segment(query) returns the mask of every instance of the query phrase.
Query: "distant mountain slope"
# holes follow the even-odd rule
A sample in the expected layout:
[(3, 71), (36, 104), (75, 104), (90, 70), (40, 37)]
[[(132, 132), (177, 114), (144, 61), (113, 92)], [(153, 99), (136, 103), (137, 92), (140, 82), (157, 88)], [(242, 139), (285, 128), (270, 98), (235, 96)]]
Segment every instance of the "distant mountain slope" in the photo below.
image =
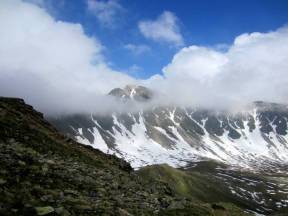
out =
[(96, 215), (118, 215), (122, 216), (141, 215), (187, 215), (203, 216), (248, 215), (238, 208), (231, 204), (210, 204), (201, 202), (196, 199), (175, 194), (168, 184), (155, 179), (148, 182), (132, 169), (128, 163), (114, 156), (105, 154), (89, 146), (84, 146), (62, 135), (44, 119), (42, 114), (36, 111), (20, 99), (0, 98), (0, 215)]
[[(286, 105), (262, 102), (254, 102), (246, 109), (235, 112), (220, 111), (180, 107), (155, 107), (148, 110), (132, 113), (128, 112), (116, 113), (104, 116), (92, 114), (84, 115), (63, 116), (56, 118), (52, 118), (48, 120), (61, 131), (78, 141), (111, 154), (115, 154), (131, 163), (133, 167), (140, 167), (144, 165), (163, 163), (167, 163), (173, 166), (184, 166), (190, 161), (195, 161), (205, 159), (213, 159), (237, 166), (253, 168), (253, 167), (274, 169), (276, 164), (288, 163), (288, 131), (287, 127), (288, 117), (288, 109)], [(135, 100), (143, 103), (153, 97), (153, 92), (145, 87), (137, 86), (127, 86), (123, 89), (114, 89), (108, 94), (120, 98), (124, 104), (126, 100)]]
[(214, 203), (217, 202), (228, 202), (233, 203), (244, 209), (249, 209), (262, 215), (270, 215), (280, 210), (283, 212), (287, 212), (283, 215), (288, 215), (288, 174), (253, 172), (248, 172), (244, 170), (236, 170), (226, 165), (212, 161), (190, 163), (190, 168), (180, 169), (176, 169), (166, 165), (153, 165), (144, 167), (139, 170), (138, 173), (142, 178), (149, 182), (152, 182), (156, 179), (168, 184), (175, 193), (181, 196), (195, 198), (204, 202)]

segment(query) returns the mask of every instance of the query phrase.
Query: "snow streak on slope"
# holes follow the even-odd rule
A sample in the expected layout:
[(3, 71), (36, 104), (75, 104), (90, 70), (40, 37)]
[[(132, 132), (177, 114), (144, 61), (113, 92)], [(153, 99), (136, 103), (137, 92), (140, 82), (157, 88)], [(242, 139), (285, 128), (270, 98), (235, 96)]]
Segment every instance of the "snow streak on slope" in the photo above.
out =
[(266, 166), (270, 163), (288, 163), (288, 155), (287, 112), (278, 112), (267, 110), (263, 110), (256, 108), (238, 114), (216, 113), (207, 111), (176, 108), (156, 108), (150, 111), (136, 113), (115, 114), (109, 118), (104, 119), (93, 115), (90, 119), (95, 126), (94, 127), (81, 125), (74, 129), (78, 132), (74, 137), (81, 143), (87, 144), (106, 152), (117, 155), (129, 161), (135, 167), (151, 164), (167, 163), (175, 167), (184, 166), (187, 162), (208, 159), (212, 159), (233, 165), (249, 168), (256, 166)]

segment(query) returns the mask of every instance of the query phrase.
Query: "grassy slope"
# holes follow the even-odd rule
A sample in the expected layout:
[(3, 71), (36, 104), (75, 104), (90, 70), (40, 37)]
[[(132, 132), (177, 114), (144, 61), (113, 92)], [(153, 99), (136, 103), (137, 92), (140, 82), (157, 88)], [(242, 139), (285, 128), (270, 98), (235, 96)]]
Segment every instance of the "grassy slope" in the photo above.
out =
[(201, 172), (187, 172), (173, 168), (165, 164), (161, 165), (148, 166), (141, 169), (138, 172), (143, 178), (149, 181), (157, 179), (168, 184), (173, 190), (177, 194), (206, 202), (229, 202), (231, 197), (229, 197), (230, 191), (226, 188), (220, 185), (220, 182), (213, 178), (208, 174)]
[[(199, 200), (206, 203), (214, 203), (223, 206), (227, 209), (230, 207), (235, 208), (228, 203), (232, 203), (241, 208), (256, 211), (261, 208), (261, 204), (256, 203), (255, 200), (246, 199), (233, 194), (229, 186), (233, 186), (233, 182), (229, 179), (232, 184), (228, 185), (225, 181), (215, 177), (217, 171), (216, 167), (226, 168), (225, 166), (215, 162), (211, 161), (209, 162), (201, 162), (196, 167), (185, 170), (175, 169), (165, 164), (149, 166), (143, 168), (137, 171), (140, 176), (148, 182), (154, 181), (156, 179), (162, 182), (169, 185), (174, 193), (180, 196), (188, 197), (191, 199)], [(269, 181), (270, 177), (269, 178), (248, 172), (246, 173), (234, 171), (229, 171), (230, 175), (236, 177), (243, 177), (260, 180), (263, 182)], [(277, 215), (281, 212), (287, 215), (287, 209), (283, 208), (277, 213), (277, 208), (272, 211), (261, 211), (265, 214)], [(235, 182), (234, 185), (236, 188), (240, 186), (249, 190), (249, 186), (244, 183)], [(265, 190), (270, 189), (266, 187), (260, 188), (264, 185), (259, 183), (258, 189), (265, 194)], [(277, 198), (277, 194), (273, 196)], [(280, 199), (286, 198), (282, 196)], [(241, 213), (236, 213), (237, 215)]]

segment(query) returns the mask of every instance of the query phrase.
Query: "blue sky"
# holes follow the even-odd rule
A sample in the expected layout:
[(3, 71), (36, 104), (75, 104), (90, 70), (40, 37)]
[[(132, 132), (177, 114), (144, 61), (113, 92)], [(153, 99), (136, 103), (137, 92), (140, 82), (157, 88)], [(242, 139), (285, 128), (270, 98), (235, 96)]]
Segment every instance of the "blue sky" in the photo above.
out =
[[(113, 69), (127, 72), (132, 76), (136, 78), (147, 78), (156, 73), (161, 73), (162, 68), (170, 62), (174, 54), (183, 47), (192, 45), (205, 46), (214, 46), (224, 47), (232, 43), (235, 37), (243, 33), (256, 32), (265, 32), (274, 30), (288, 23), (288, 0), (243, 0), (239, 1), (223, 0), (185, 0), (177, 1), (173, 0), (159, 1), (129, 0), (101, 1), (108, 12), (112, 8), (115, 13), (108, 16), (109, 21), (99, 18), (99, 14), (102, 10), (89, 10), (87, 4), (88, 0), (76, 0), (72, 1), (64, 0), (48, 0), (45, 4), (48, 9), (53, 16), (60, 20), (76, 23), (80, 23), (84, 28), (86, 34), (96, 37), (101, 43), (105, 47), (104, 52), (105, 59)], [(155, 21), (165, 11), (170, 11), (175, 17), (175, 23), (183, 40), (181, 45), (145, 37), (139, 28), (139, 22), (148, 20)], [(127, 44), (134, 46), (141, 46), (140, 51), (133, 52), (127, 48)]]

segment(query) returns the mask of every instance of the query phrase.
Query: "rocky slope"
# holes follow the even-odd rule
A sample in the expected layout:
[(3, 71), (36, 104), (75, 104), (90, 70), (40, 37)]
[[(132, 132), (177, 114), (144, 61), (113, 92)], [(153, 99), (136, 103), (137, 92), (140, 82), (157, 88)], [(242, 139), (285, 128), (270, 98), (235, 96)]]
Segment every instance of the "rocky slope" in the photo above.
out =
[(143, 173), (134, 172), (128, 163), (114, 156), (105, 154), (89, 146), (84, 146), (61, 134), (43, 118), (42, 114), (36, 111), (20, 99), (0, 98), (0, 215), (133, 215), (215, 215), (249, 215), (233, 204), (221, 203), (205, 203), (191, 194), (187, 196), (177, 192), (168, 182), (158, 180), (151, 176), (148, 180), (142, 177)]
[[(249, 168), (266, 169), (278, 169), (278, 164), (288, 164), (288, 131), (287, 127), (288, 117), (288, 109), (286, 105), (261, 102), (255, 102), (248, 107), (240, 111), (234, 112), (220, 111), (179, 107), (154, 107), (148, 110), (130, 113), (128, 112), (116, 113), (104, 116), (94, 114), (84, 115), (62, 116), (55, 118), (50, 118), (49, 121), (65, 134), (82, 143), (101, 150), (107, 153), (114, 154), (130, 162), (134, 168), (152, 164), (167, 163), (175, 167), (184, 166), (191, 161), (212, 159), (232, 165)], [(149, 89), (139, 86), (127, 86), (123, 89), (119, 88), (112, 90), (109, 94), (120, 99), (124, 103), (128, 100), (134, 100), (144, 103), (153, 97), (153, 93)]]

